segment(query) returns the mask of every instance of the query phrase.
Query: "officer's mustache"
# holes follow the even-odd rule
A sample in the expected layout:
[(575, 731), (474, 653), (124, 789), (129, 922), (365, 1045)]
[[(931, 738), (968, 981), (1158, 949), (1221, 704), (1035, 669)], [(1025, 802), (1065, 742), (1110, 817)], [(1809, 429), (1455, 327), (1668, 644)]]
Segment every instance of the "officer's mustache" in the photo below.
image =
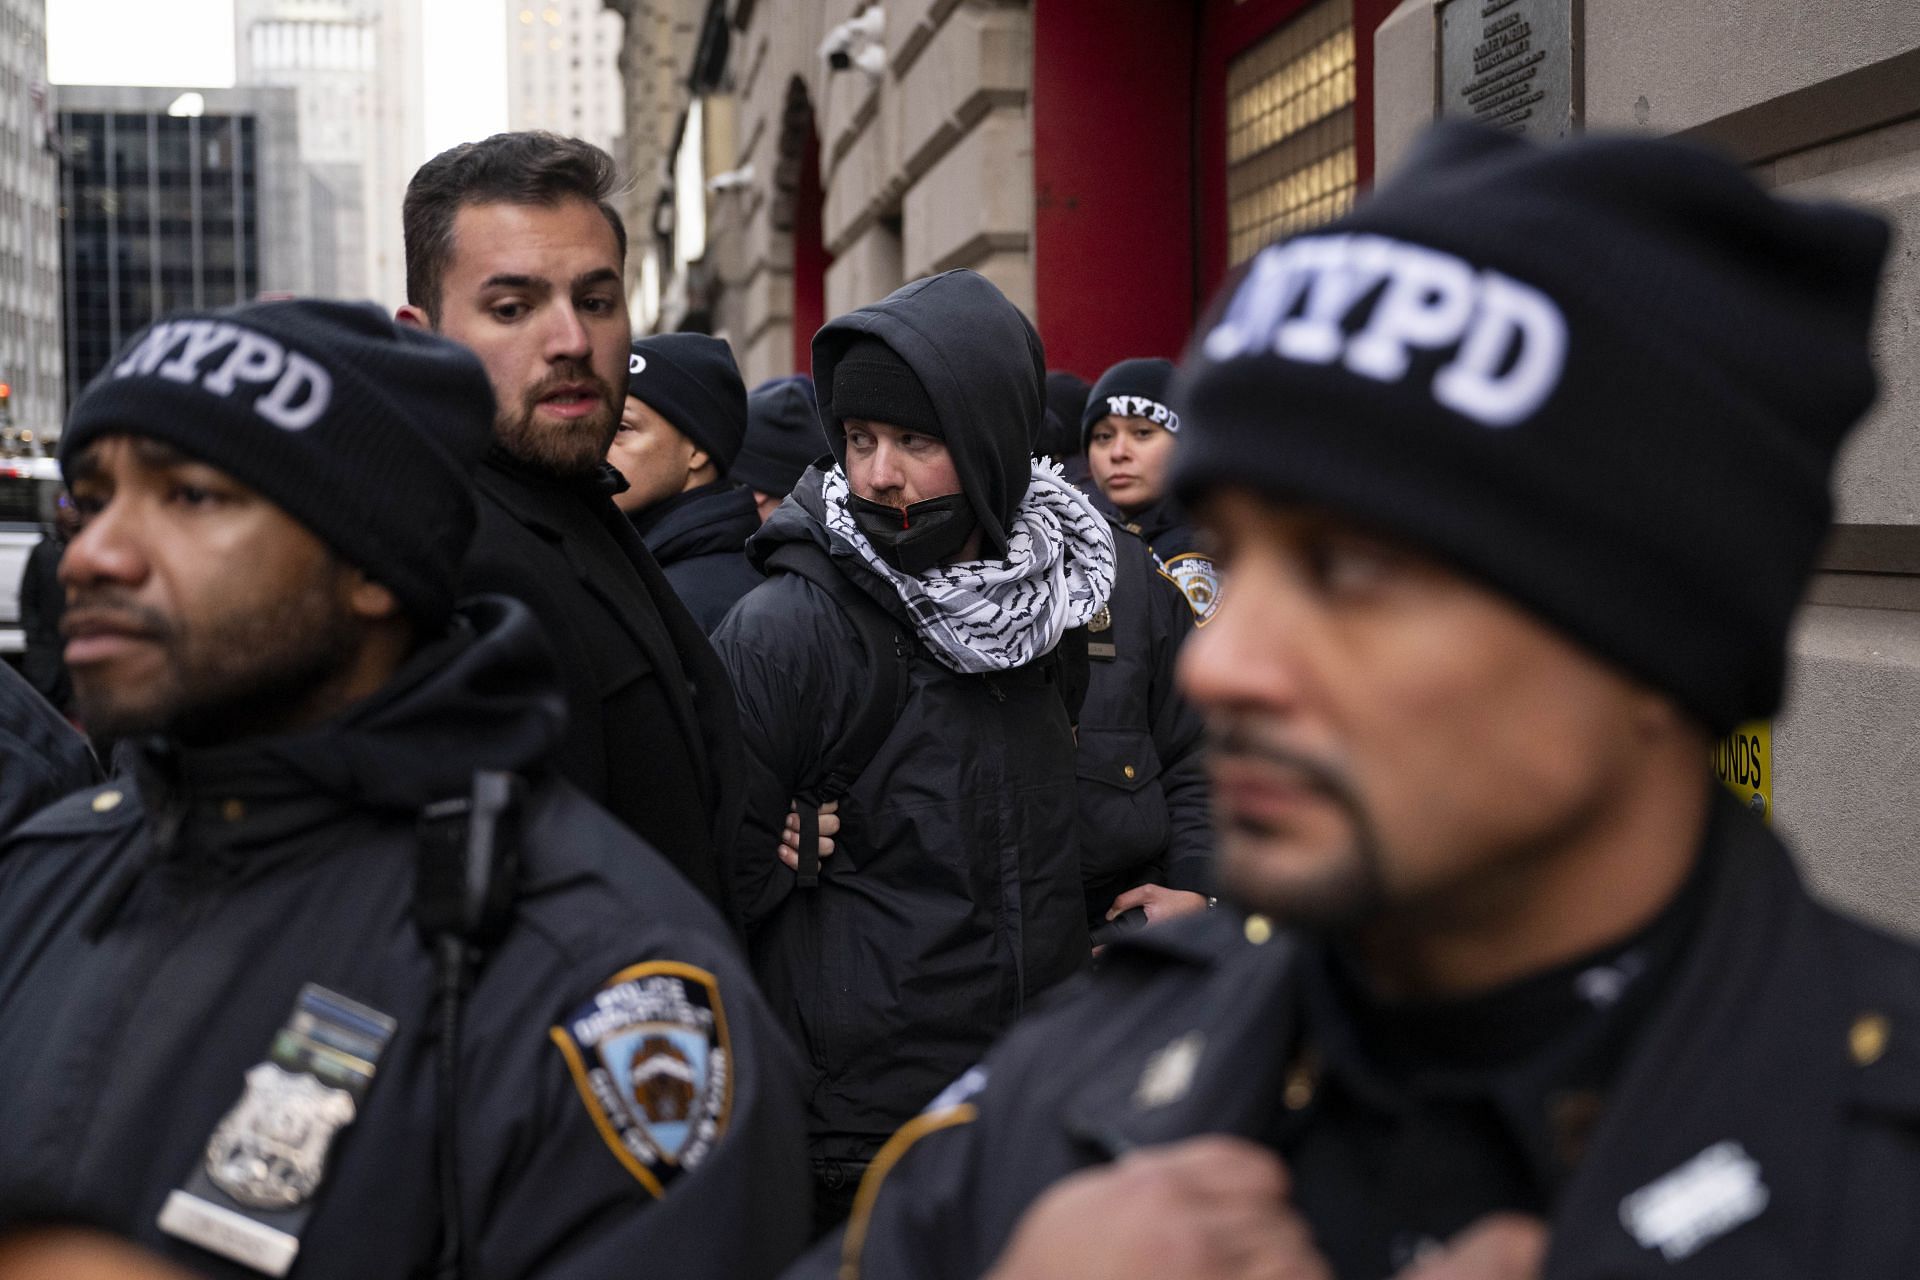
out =
[[(1282, 897), (1262, 896), (1257, 880), (1236, 885), (1230, 860), (1222, 866), (1225, 886), (1248, 905), (1298, 927), (1316, 931), (1337, 931), (1363, 922), (1385, 902), (1385, 854), (1360, 790), (1342, 766), (1261, 734), (1253, 725), (1238, 717), (1224, 717), (1209, 725), (1206, 742), (1210, 761), (1230, 761), (1283, 771), (1290, 781), (1325, 796), (1345, 813), (1352, 829), (1346, 855), (1335, 860), (1317, 880), (1294, 885)], [(1216, 813), (1216, 819), (1257, 838), (1275, 834), (1254, 818)]]
[(69, 591), (60, 626), (62, 639), (71, 639), (76, 632), (106, 630), (136, 635), (161, 642), (171, 641), (175, 630), (172, 620), (153, 608), (136, 602), (129, 593), (117, 588), (90, 588)]
[(1261, 735), (1242, 719), (1229, 718), (1209, 723), (1206, 735), (1206, 747), (1211, 758), (1263, 765), (1285, 771), (1297, 783), (1337, 801), (1357, 816), (1363, 812), (1358, 791), (1344, 770), (1335, 764)]

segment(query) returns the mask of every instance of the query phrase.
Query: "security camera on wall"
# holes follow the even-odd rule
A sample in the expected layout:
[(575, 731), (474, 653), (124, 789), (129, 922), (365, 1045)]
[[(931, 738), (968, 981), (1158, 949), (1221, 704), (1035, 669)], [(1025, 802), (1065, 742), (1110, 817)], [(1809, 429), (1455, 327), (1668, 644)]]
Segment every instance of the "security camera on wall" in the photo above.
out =
[(833, 71), (841, 71), (856, 66), (875, 78), (884, 72), (886, 65), (886, 50), (880, 42), (885, 30), (885, 13), (879, 6), (870, 6), (855, 17), (832, 28), (820, 46), (819, 53)]

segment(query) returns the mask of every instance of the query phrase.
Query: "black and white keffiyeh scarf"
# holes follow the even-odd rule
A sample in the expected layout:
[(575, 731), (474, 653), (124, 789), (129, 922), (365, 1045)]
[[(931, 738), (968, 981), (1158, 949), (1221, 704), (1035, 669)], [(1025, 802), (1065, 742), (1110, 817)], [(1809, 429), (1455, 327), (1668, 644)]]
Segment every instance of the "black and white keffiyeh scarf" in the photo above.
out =
[(1110, 528), (1088, 499), (1063, 479), (1057, 465), (1035, 462), (1026, 494), (1014, 516), (1005, 560), (962, 561), (916, 576), (904, 574), (882, 560), (848, 512), (849, 483), (842, 467), (827, 473), (823, 489), (828, 530), (856, 550), (866, 564), (898, 591), (921, 638), (948, 668), (967, 674), (1016, 669), (1054, 650), (1068, 629), (1087, 624), (1108, 601), (1115, 579), (1115, 554)]

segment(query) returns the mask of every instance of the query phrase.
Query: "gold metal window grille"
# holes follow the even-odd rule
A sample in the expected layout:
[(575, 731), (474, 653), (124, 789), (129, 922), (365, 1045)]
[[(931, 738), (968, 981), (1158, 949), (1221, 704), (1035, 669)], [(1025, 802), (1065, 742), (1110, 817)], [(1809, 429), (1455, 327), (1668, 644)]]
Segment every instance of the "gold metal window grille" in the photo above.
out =
[(1355, 86), (1355, 45), (1351, 0), (1321, 0), (1234, 60), (1228, 71), (1227, 101), (1228, 221), (1230, 263), (1239, 264), (1272, 240), (1332, 218), (1350, 208), (1357, 188), (1357, 156), (1354, 144)]

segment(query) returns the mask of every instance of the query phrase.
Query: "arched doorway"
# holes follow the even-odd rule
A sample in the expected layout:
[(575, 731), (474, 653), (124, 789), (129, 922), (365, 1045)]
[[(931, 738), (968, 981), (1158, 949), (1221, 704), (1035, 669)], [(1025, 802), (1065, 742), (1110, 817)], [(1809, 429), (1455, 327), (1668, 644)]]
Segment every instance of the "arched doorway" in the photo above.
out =
[(804, 82), (798, 76), (789, 81), (782, 118), (771, 216), (775, 230), (788, 232), (792, 247), (792, 368), (803, 373), (811, 368), (811, 337), (825, 322), (825, 278), (832, 261), (823, 239), (824, 196), (820, 168), (820, 142), (814, 109)]

